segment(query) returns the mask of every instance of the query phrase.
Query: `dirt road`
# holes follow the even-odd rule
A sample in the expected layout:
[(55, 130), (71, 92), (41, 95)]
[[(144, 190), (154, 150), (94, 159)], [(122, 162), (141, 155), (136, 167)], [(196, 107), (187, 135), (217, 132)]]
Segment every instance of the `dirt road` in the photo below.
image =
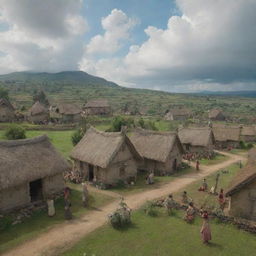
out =
[[(115, 210), (118, 205), (119, 200), (116, 199), (115, 201), (98, 210), (95, 210), (77, 220), (68, 221), (59, 225), (57, 225), (47, 232), (40, 235), (32, 240), (28, 241), (14, 249), (2, 255), (4, 256), (40, 256), (45, 255), (50, 256), (55, 255), (68, 249), (83, 237), (106, 223), (107, 217), (108, 214)], [(125, 196), (125, 200), (131, 209), (137, 209), (147, 201), (158, 198), (177, 191), (183, 188), (191, 183), (201, 179), (206, 176), (226, 167), (241, 160), (246, 160), (246, 157), (221, 152), (221, 153), (229, 156), (228, 160), (222, 163), (210, 166), (201, 166), (198, 173), (184, 175), (158, 188), (136, 194)]]

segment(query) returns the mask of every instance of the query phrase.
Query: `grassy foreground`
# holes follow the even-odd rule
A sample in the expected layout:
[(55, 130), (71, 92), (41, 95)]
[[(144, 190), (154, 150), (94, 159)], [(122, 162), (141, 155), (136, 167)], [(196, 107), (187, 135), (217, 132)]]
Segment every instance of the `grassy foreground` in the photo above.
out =
[[(15, 225), (11, 225), (12, 221), (11, 216), (1, 219), (0, 232), (0, 254), (7, 250), (12, 248), (48, 230), (56, 225), (54, 224), (59, 224), (65, 221), (64, 216), (64, 201), (62, 197), (55, 202), (56, 214), (54, 217), (48, 217), (46, 210), (39, 210), (33, 214), (31, 218), (24, 219), (23, 223)], [(86, 214), (88, 212), (92, 209), (98, 208), (106, 204), (112, 200), (112, 197), (98, 193), (91, 193), (89, 200), (89, 208), (83, 208), (82, 203), (82, 197), (79, 188), (74, 189), (76, 185), (72, 186), (71, 200), (72, 206), (71, 208), (74, 218), (79, 218), (82, 214)]]
[(199, 233), (202, 221), (200, 218), (197, 218), (194, 224), (186, 224), (183, 219), (184, 212), (180, 211), (173, 216), (169, 217), (161, 210), (158, 217), (147, 217), (141, 209), (133, 214), (132, 219), (133, 224), (129, 229), (123, 230), (116, 230), (107, 225), (97, 230), (90, 235), (84, 238), (72, 248), (61, 255), (64, 256), (79, 256), (83, 255), (108, 256), (144, 256), (191, 256), (198, 255), (217, 256), (254, 255), (256, 249), (255, 236), (245, 232), (241, 231), (230, 225), (219, 224), (213, 219), (210, 224), (212, 231), (212, 235), (213, 239), (210, 245), (203, 245)]

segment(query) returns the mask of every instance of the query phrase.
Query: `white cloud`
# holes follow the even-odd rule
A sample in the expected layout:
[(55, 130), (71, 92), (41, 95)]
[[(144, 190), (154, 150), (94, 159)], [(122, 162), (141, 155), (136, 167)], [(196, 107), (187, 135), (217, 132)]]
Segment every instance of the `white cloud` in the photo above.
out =
[(102, 18), (101, 24), (105, 32), (103, 35), (97, 35), (91, 39), (85, 50), (86, 54), (112, 53), (114, 53), (121, 48), (121, 44), (124, 40), (129, 39), (130, 34), (130, 30), (136, 25), (137, 21), (135, 19), (129, 18), (122, 10), (113, 9), (110, 14), (106, 17)]

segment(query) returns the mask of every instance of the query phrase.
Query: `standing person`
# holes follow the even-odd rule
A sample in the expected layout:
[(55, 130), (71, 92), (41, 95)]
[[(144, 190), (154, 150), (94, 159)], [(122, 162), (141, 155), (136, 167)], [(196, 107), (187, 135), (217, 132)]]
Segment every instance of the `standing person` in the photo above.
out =
[(49, 217), (53, 217), (55, 215), (55, 211), (54, 200), (50, 198), (47, 200), (48, 211), (48, 215)]
[(71, 192), (69, 187), (65, 187), (64, 190), (64, 198), (65, 202), (68, 201), (69, 201), (70, 193)]
[(89, 195), (88, 190), (86, 184), (87, 183), (82, 183), (82, 196), (83, 206), (86, 207), (87, 207), (89, 199)]
[(189, 223), (192, 223), (194, 220), (196, 212), (194, 206), (192, 202), (190, 202), (187, 210), (186, 211), (186, 215), (184, 219)]
[(222, 210), (224, 210), (225, 202), (224, 192), (223, 189), (221, 189), (218, 197), (219, 205)]
[(196, 170), (199, 171), (200, 164), (198, 159), (196, 162)]
[(67, 220), (71, 220), (73, 216), (72, 217), (71, 207), (71, 203), (69, 202), (68, 201), (65, 205), (65, 209), (64, 207), (65, 213), (65, 219)]
[(182, 194), (182, 203), (184, 204), (188, 204), (188, 198), (187, 193), (185, 190)]
[(172, 194), (168, 194), (170, 195), (165, 199), (164, 204), (165, 207), (168, 215), (171, 215), (173, 207), (174, 209), (175, 207), (175, 202), (173, 198)]
[(204, 211), (202, 215), (203, 218), (203, 222), (201, 230), (200, 229), (201, 236), (203, 243), (208, 244), (211, 239), (212, 239), (211, 234), (210, 226), (209, 224), (208, 215), (207, 211)]

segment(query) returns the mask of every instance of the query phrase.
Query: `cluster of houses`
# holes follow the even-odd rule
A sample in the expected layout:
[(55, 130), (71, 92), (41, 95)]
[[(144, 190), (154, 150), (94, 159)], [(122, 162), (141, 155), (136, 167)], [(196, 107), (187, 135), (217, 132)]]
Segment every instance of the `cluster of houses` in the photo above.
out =
[(5, 99), (0, 99), (0, 122), (11, 122), (20, 121), (24, 120), (36, 124), (46, 124), (50, 122), (57, 123), (75, 123), (81, 120), (82, 116), (95, 115), (111, 115), (111, 108), (107, 100), (101, 99), (89, 101), (81, 107), (76, 104), (72, 103), (60, 103), (52, 106), (48, 106), (38, 101), (35, 102), (25, 115), (21, 117), (21, 113), (17, 112), (9, 100)]

